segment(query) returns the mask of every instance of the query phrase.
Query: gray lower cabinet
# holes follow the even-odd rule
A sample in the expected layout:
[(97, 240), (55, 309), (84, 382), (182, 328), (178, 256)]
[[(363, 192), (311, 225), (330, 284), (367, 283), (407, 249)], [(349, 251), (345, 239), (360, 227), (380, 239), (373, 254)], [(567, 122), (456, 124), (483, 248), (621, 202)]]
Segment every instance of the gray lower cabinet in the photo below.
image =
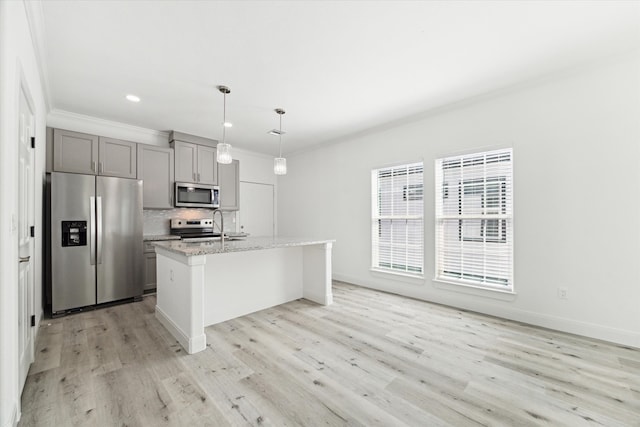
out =
[(175, 151), (175, 180), (179, 182), (191, 182), (212, 185), (217, 185), (217, 149), (213, 147), (186, 142), (180, 141), (173, 141), (172, 145)]
[(131, 178), (135, 178), (137, 174), (136, 169), (136, 143), (60, 129), (53, 129), (53, 171)]
[(239, 210), (239, 160), (233, 160), (231, 164), (218, 164), (218, 184), (220, 187), (220, 210), (233, 211)]
[(155, 250), (153, 246), (147, 242), (145, 242), (144, 249), (144, 291), (155, 290), (157, 281), (156, 276), (156, 255)]
[(148, 209), (169, 209), (173, 208), (174, 165), (174, 149), (143, 144), (138, 144), (137, 151), (137, 179), (143, 179), (143, 208)]

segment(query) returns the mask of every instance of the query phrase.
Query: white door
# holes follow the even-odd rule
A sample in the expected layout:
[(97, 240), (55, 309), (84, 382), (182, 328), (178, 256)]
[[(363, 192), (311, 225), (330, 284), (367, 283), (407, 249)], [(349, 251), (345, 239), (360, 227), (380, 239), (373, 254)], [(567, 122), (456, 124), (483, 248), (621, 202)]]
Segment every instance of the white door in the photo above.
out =
[(31, 145), (31, 138), (34, 134), (34, 116), (24, 89), (21, 85), (20, 91), (19, 112), (19, 183), (19, 213), (19, 261), (18, 301), (19, 361), (19, 391), (23, 388), (30, 365), (33, 361), (34, 339), (31, 324), (31, 317), (34, 313), (34, 247), (31, 235), (31, 228), (34, 224), (34, 157)]
[(240, 224), (240, 230), (249, 233), (251, 237), (274, 236), (274, 186), (267, 184), (261, 184), (249, 182), (240, 182), (240, 208), (239, 212)]

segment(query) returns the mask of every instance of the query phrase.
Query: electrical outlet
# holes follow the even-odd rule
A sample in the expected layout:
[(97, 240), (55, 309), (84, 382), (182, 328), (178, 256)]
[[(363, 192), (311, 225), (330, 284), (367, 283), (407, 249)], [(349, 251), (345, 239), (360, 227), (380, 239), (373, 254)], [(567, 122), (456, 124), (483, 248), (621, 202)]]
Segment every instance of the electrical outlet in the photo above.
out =
[(558, 290), (558, 297), (561, 299), (567, 299), (568, 295), (568, 289), (565, 287), (559, 287)]

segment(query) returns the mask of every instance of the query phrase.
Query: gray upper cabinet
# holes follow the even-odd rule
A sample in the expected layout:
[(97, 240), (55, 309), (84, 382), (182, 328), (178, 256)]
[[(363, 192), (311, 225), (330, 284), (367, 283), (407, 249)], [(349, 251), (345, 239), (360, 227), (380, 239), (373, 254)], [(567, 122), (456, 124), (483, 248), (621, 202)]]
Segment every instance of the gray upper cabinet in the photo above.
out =
[(216, 148), (198, 145), (198, 182), (203, 184), (214, 185), (218, 184), (218, 177), (217, 170), (218, 166), (217, 159), (217, 152)]
[(231, 164), (222, 164), (218, 165), (218, 184), (220, 187), (220, 210), (232, 211), (239, 210), (239, 160), (233, 160)]
[(146, 209), (168, 209), (173, 208), (174, 161), (174, 150), (167, 148), (143, 144), (138, 144), (137, 149), (137, 178), (143, 180), (143, 207)]
[(136, 143), (60, 129), (53, 129), (53, 171), (131, 178), (136, 178)]
[(98, 174), (100, 175), (127, 178), (136, 178), (137, 173), (136, 170), (137, 164), (136, 160), (137, 156), (137, 144), (132, 142), (119, 140), (105, 137), (99, 137), (99, 151)]
[(217, 185), (217, 172), (216, 149), (213, 147), (191, 143), (180, 141), (173, 141), (172, 145), (175, 151), (175, 180), (179, 182), (191, 182), (212, 185)]
[(197, 145), (179, 141), (175, 141), (173, 144), (175, 152), (175, 179), (179, 182), (197, 182)]
[(53, 148), (53, 171), (89, 174), (96, 174), (98, 170), (99, 146), (99, 137), (92, 135), (76, 132), (58, 129), (54, 129)]

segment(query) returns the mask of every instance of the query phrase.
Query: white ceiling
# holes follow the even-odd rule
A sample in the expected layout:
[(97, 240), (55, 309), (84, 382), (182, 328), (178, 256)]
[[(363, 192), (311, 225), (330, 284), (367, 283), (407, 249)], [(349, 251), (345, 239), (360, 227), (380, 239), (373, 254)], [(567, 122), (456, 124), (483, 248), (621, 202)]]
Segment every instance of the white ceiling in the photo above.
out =
[[(279, 125), (275, 107), (285, 108), (283, 150), (291, 153), (315, 144), (331, 142), (451, 103), (557, 71), (640, 48), (640, 2), (636, 1), (321, 1), (264, 1), (43, 1), (46, 60), (52, 108), (159, 130), (176, 130), (220, 140), (223, 96), (214, 88), (223, 83), (232, 89), (227, 98), (227, 119), (234, 124), (226, 139), (234, 146), (273, 154), (277, 152), (277, 138), (266, 133)], [(134, 105), (123, 98), (130, 93), (140, 96), (143, 101)]]

